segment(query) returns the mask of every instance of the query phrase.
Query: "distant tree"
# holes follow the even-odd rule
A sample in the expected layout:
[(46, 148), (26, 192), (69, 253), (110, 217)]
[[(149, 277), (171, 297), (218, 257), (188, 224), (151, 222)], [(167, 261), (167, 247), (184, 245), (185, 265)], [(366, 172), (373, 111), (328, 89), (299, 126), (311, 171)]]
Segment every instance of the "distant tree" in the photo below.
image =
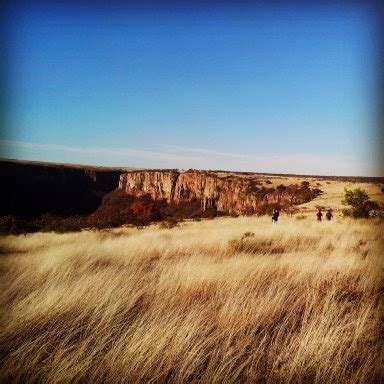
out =
[(343, 205), (349, 205), (355, 208), (358, 207), (366, 201), (370, 199), (368, 195), (365, 191), (360, 188), (357, 188), (353, 190), (348, 190), (350, 189), (345, 188), (345, 197), (343, 201), (342, 202)]
[(359, 217), (370, 217), (370, 211), (376, 210), (380, 208), (378, 203), (374, 201), (369, 200), (369, 197), (365, 190), (360, 188), (352, 189), (354, 190), (345, 188), (345, 198), (341, 201), (343, 205), (352, 207), (348, 209), (343, 209), (342, 213), (346, 216)]

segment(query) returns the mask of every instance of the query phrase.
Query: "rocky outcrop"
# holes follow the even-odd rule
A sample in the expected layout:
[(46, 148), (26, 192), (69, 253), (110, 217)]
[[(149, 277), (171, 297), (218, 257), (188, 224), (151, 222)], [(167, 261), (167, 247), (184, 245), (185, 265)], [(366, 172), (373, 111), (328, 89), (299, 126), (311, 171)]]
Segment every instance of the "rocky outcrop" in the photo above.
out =
[(120, 174), (124, 171), (116, 169), (99, 169), (95, 167), (85, 167), (12, 161), (2, 160), (0, 164), (0, 183), (2, 194), (0, 201), (0, 215), (14, 215), (24, 217), (35, 217), (45, 213), (52, 213), (62, 215), (68, 215), (87, 214), (93, 212), (100, 205), (103, 196), (117, 187)]
[[(86, 215), (101, 211), (111, 216), (113, 210), (119, 212), (123, 210), (119, 205), (125, 199), (118, 199), (106, 199), (103, 205), (103, 198), (116, 189), (130, 196), (129, 204), (144, 196), (151, 198), (159, 217), (175, 216), (180, 217), (198, 217), (202, 211), (207, 215), (216, 212), (242, 214), (262, 213), (264, 208), (271, 204), (287, 205), (298, 204), (309, 201), (316, 196), (316, 191), (306, 186), (289, 185), (272, 188), (264, 181), (264, 186), (256, 174), (233, 174), (217, 171), (142, 170), (132, 171), (94, 167), (11, 161), (2, 160), (0, 164), (0, 183), (2, 194), (0, 201), (0, 216), (14, 216), (27, 219), (39, 217), (46, 213), (61, 216)], [(148, 201), (139, 199), (138, 203), (150, 205)], [(127, 212), (136, 213), (130, 206)]]
[(221, 177), (212, 172), (190, 171), (181, 172), (176, 170), (156, 171), (135, 171), (122, 174), (119, 181), (119, 188), (128, 194), (136, 196), (149, 195), (154, 201), (164, 200), (168, 203), (177, 204), (195, 200), (199, 200), (203, 211), (209, 208), (215, 208), (219, 211), (227, 213), (250, 214), (258, 212), (262, 206), (270, 204), (288, 205), (301, 203), (310, 198), (312, 192), (308, 187), (288, 186), (280, 186), (276, 188), (267, 188), (258, 184), (254, 177), (225, 176)]

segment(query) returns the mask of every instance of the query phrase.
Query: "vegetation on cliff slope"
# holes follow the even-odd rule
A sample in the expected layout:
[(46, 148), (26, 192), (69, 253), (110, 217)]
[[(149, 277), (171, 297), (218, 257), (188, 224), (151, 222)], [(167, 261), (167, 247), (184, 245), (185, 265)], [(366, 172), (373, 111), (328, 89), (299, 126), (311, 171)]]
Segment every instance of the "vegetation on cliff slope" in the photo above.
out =
[[(100, 206), (88, 215), (66, 215), (62, 216), (49, 211), (41, 216), (33, 218), (10, 215), (0, 217), (0, 233), (22, 233), (42, 231), (68, 232), (91, 228), (98, 229), (118, 227), (125, 224), (130, 224), (138, 226), (144, 226), (159, 220), (215, 217), (225, 215), (229, 212), (221, 212), (214, 206), (203, 210), (199, 199), (194, 199), (176, 204), (168, 203), (164, 200), (156, 201), (152, 199), (147, 195), (136, 197), (117, 189), (103, 196)], [(253, 193), (262, 203), (257, 211), (259, 215), (271, 213), (273, 209), (278, 208), (290, 212), (293, 206), (310, 201), (321, 194), (321, 190), (317, 188), (310, 188), (308, 184), (297, 185), (295, 184), (286, 186), (280, 185), (275, 188), (262, 186), (261, 188), (256, 187), (251, 183), (252, 190), (247, 189), (244, 193)], [(282, 193), (289, 197), (289, 202), (282, 202), (268, 203), (268, 197), (274, 196), (278, 198)], [(254, 214), (253, 210), (249, 211), (245, 209), (242, 214)]]

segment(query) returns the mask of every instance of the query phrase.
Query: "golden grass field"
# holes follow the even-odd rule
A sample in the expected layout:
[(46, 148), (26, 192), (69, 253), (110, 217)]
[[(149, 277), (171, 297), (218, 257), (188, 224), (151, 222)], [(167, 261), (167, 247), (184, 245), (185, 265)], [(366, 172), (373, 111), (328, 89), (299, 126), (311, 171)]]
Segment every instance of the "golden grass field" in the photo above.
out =
[(175, 228), (163, 229), (156, 225), (143, 229), (123, 228), (102, 232), (85, 231), (71, 234), (36, 233), (25, 236), (6, 236), (1, 238), (1, 342), (2, 354), (1, 381), (19, 383), (133, 383), (192, 382), (215, 383), (310, 383), (372, 383), (384, 380), (382, 340), (383, 330), (383, 273), (382, 242), (383, 224), (375, 220), (349, 220), (336, 217), (334, 221), (317, 223), (312, 216), (301, 221), (282, 215), (277, 226), (272, 226), (269, 218), (245, 217), (186, 222)]

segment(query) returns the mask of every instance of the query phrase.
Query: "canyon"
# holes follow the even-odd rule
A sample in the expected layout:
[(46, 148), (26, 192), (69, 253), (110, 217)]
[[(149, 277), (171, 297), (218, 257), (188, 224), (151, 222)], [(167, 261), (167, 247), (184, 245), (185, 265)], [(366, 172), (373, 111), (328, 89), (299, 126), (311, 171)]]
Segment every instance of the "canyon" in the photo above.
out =
[(2, 160), (0, 164), (0, 184), (2, 196), (0, 200), (0, 216), (14, 215), (26, 218), (34, 218), (46, 213), (50, 213), (65, 216), (77, 214), (88, 214), (94, 211), (101, 204), (103, 196), (117, 187), (119, 178), (123, 170), (111, 168), (91, 167), (33, 162)]
[[(53, 228), (46, 223), (60, 224), (67, 218), (71, 228), (104, 228), (126, 224), (140, 225), (144, 223), (172, 218), (178, 219), (208, 217), (220, 215), (246, 215), (270, 213), (277, 206), (290, 214), (297, 211), (297, 206), (306, 203), (319, 204), (317, 197), (334, 185), (345, 185), (339, 182), (363, 182), (373, 186), (384, 182), (382, 178), (360, 178), (284, 175), (243, 172), (188, 170), (171, 169), (167, 170), (85, 166), (81, 165), (45, 163), (11, 160), (0, 160), (0, 183), (2, 194), (0, 201), (0, 218), (6, 231), (12, 227), (27, 228), (26, 231)], [(341, 186), (337, 193), (339, 203), (343, 192)]]
[(311, 189), (306, 185), (280, 185), (276, 188), (267, 187), (254, 176), (220, 174), (215, 172), (190, 170), (186, 171), (168, 170), (161, 171), (157, 170), (148, 170), (144, 171), (133, 171), (122, 174), (119, 181), (119, 189), (130, 195), (139, 196), (149, 195), (155, 201), (165, 201), (169, 204), (177, 204), (199, 200), (202, 212), (212, 208), (220, 212), (232, 214), (255, 214), (264, 206), (269, 205), (283, 206), (299, 204), (309, 201), (322, 192), (317, 189)]

